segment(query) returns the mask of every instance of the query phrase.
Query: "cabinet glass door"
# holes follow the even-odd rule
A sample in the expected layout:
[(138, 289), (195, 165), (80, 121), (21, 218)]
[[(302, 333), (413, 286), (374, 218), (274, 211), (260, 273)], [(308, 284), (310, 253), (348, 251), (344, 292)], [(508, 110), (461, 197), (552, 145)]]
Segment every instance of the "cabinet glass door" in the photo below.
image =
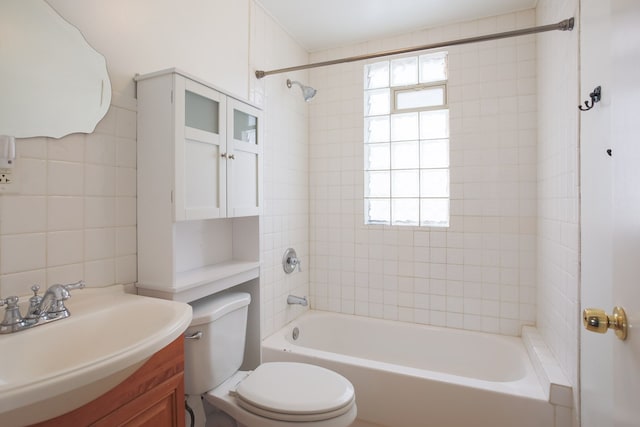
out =
[(229, 128), (233, 133), (228, 144), (230, 155), (227, 174), (229, 182), (229, 190), (227, 196), (229, 216), (247, 216), (260, 214), (261, 206), (261, 161), (262, 149), (261, 136), (259, 132), (259, 123), (261, 119), (260, 110), (235, 100), (228, 99), (228, 110)]
[(225, 128), (226, 112), (226, 97), (218, 92), (188, 79), (177, 77), (176, 84), (176, 191), (175, 197), (176, 220), (185, 220), (226, 217), (226, 147)]
[(220, 105), (218, 101), (198, 94), (185, 89), (185, 126), (216, 134), (219, 134), (219, 115)]

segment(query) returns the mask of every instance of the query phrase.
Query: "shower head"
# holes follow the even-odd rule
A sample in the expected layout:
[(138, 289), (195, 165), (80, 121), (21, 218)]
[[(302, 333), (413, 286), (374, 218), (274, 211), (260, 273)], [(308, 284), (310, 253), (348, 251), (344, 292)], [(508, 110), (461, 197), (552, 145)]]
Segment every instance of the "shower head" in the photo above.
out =
[(315, 96), (317, 91), (313, 88), (309, 86), (306, 86), (297, 81), (292, 81), (288, 78), (286, 82), (288, 88), (291, 88), (294, 84), (299, 86), (300, 87), (305, 101), (308, 102)]

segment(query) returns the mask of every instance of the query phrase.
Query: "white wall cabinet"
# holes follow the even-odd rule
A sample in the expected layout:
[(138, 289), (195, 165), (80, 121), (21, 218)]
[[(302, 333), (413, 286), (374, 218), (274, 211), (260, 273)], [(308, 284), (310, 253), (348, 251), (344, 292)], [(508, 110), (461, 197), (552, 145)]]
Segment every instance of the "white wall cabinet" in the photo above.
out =
[(138, 133), (139, 152), (143, 156), (157, 157), (163, 149), (170, 165), (170, 170), (147, 168), (144, 173), (173, 176), (173, 185), (158, 190), (170, 191), (174, 206), (174, 221), (259, 215), (261, 210), (262, 143), (259, 128), (261, 121), (261, 111), (253, 106), (233, 98), (194, 78), (175, 70), (167, 70), (137, 77), (138, 108), (139, 112)]
[(259, 216), (262, 206), (262, 169), (261, 112), (258, 108), (230, 96), (209, 84), (176, 69), (171, 69), (136, 77), (138, 104), (137, 167), (138, 189), (138, 289), (141, 294), (177, 300), (190, 301), (256, 278), (259, 274)]

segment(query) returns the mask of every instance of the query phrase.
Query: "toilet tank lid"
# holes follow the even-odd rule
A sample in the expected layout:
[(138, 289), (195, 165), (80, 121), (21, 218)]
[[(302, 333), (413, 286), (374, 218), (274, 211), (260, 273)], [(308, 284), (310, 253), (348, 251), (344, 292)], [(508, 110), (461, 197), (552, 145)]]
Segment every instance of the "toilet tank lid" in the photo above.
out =
[(190, 326), (196, 326), (212, 322), (229, 313), (235, 310), (248, 306), (251, 300), (250, 294), (243, 292), (230, 292), (232, 293), (215, 294), (190, 303), (193, 309), (193, 318)]

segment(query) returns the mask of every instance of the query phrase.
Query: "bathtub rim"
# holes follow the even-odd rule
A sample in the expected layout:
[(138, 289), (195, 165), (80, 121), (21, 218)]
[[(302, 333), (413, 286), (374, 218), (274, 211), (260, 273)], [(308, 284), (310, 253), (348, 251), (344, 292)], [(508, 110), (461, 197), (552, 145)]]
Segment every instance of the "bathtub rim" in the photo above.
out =
[[(359, 316), (341, 313), (310, 309), (262, 340), (261, 351), (286, 352), (308, 357), (312, 360), (328, 360), (354, 367), (363, 367), (390, 372), (398, 375), (421, 378), (427, 380), (440, 381), (483, 390), (487, 392), (513, 395), (543, 401), (549, 401), (549, 390), (543, 390), (543, 383), (539, 378), (526, 346), (521, 337), (516, 337), (450, 328)], [(297, 345), (289, 341), (286, 337), (296, 326), (301, 328), (301, 323), (311, 317), (321, 317), (324, 316), (333, 316), (347, 318), (352, 318), (411, 325), (416, 327), (448, 333), (453, 332), (457, 334), (487, 335), (493, 338), (503, 339), (518, 345), (520, 354), (526, 357), (524, 361), (525, 369), (525, 375), (518, 380), (501, 382), (484, 380), (441, 372), (403, 366), (365, 358), (341, 354)]]

